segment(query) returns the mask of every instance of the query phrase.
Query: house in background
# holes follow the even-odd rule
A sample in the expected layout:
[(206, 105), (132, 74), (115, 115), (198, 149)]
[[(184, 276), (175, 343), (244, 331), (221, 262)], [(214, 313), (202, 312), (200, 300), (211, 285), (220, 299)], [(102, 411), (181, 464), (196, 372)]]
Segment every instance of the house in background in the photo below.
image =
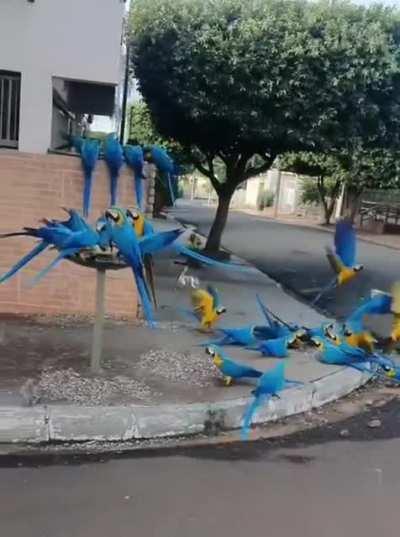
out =
[(56, 149), (62, 147), (68, 133), (78, 133), (85, 128), (85, 122), (97, 116), (109, 117), (115, 114), (115, 105), (118, 101), (118, 87), (121, 77), (121, 52), (123, 24), (126, 7), (125, 0), (0, 0), (0, 147), (13, 148), (32, 153), (46, 153), (49, 148)]

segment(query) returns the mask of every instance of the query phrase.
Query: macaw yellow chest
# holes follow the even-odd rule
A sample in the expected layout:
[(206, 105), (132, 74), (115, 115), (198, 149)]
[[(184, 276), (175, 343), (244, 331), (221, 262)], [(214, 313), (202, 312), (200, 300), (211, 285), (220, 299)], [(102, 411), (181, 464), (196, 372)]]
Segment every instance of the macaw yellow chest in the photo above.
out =
[(337, 279), (338, 283), (338, 285), (343, 285), (347, 283), (353, 279), (356, 275), (356, 273), (353, 269), (348, 267), (344, 267), (338, 275)]

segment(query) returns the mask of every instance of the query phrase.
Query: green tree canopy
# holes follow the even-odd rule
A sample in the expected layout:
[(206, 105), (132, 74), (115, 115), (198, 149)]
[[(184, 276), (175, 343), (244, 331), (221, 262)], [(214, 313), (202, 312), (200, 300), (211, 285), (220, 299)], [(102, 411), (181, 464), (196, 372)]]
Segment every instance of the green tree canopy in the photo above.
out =
[[(345, 2), (308, 2), (301, 0), (159, 0), (135, 0), (131, 16), (133, 63), (140, 88), (157, 129), (164, 138), (177, 140), (186, 150), (191, 150), (196, 167), (211, 180), (219, 198), (219, 204), (207, 245), (209, 249), (218, 249), (234, 190), (242, 181), (269, 169), (277, 155), (293, 151), (324, 151), (345, 146), (349, 139), (361, 138), (365, 147), (397, 142), (400, 122), (400, 74), (397, 47), (400, 35), (397, 13), (382, 9), (357, 7)], [(222, 182), (213, 169), (217, 157), (226, 168)], [(262, 161), (255, 164), (255, 155)]]

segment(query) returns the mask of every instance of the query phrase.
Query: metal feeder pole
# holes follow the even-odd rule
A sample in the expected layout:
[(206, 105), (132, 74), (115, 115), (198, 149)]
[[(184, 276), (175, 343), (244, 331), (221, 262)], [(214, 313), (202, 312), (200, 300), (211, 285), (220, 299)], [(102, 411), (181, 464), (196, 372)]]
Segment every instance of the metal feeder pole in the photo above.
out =
[(104, 318), (105, 316), (105, 294), (106, 270), (97, 268), (96, 271), (96, 311), (95, 322), (93, 330), (92, 348), (90, 364), (92, 373), (99, 373), (101, 369), (101, 361), (103, 345)]

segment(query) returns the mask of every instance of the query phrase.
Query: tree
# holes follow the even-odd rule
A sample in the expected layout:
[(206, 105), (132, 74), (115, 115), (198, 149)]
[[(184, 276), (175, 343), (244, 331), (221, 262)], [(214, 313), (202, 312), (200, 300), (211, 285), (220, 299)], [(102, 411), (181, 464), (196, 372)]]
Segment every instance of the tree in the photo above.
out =
[[(209, 251), (218, 249), (226, 222), (231, 198), (238, 185), (249, 178), (268, 170), (278, 155), (295, 151), (327, 151), (330, 147), (340, 148), (361, 132), (367, 146), (397, 141), (400, 132), (399, 109), (400, 94), (399, 57), (395, 52), (400, 34), (397, 12), (382, 9), (357, 7), (345, 2), (308, 2), (301, 0), (159, 0), (135, 0), (131, 14), (131, 46), (135, 75), (156, 127), (162, 136), (176, 140), (192, 154), (192, 159), (199, 171), (209, 178), (218, 195), (219, 203), (206, 247)], [(218, 175), (216, 171), (216, 159), (223, 164), (224, 172)]]
[(353, 221), (358, 210), (361, 197), (364, 191), (374, 189), (380, 190), (395, 189), (400, 187), (400, 168), (399, 159), (400, 155), (397, 151), (380, 149), (366, 150), (359, 147), (349, 151), (340, 153), (338, 158), (343, 175), (346, 188), (346, 194), (347, 216)]
[(315, 178), (318, 196), (324, 210), (325, 224), (329, 224), (336, 202), (343, 184), (346, 188), (346, 194), (349, 217), (354, 220), (362, 193), (367, 189), (386, 189), (399, 188), (400, 182), (399, 154), (395, 151), (382, 149), (364, 149), (355, 147), (345, 150), (333, 152), (327, 154), (309, 153), (293, 153), (284, 155), (280, 160), (280, 166), (284, 170)]
[(280, 160), (280, 169), (292, 172), (297, 174), (315, 178), (316, 186), (316, 190), (324, 211), (324, 224), (329, 225), (334, 210), (336, 201), (339, 195), (341, 186), (345, 178), (344, 173), (340, 165), (340, 161), (333, 155), (329, 155), (306, 152), (300, 153), (292, 153), (284, 155)]

